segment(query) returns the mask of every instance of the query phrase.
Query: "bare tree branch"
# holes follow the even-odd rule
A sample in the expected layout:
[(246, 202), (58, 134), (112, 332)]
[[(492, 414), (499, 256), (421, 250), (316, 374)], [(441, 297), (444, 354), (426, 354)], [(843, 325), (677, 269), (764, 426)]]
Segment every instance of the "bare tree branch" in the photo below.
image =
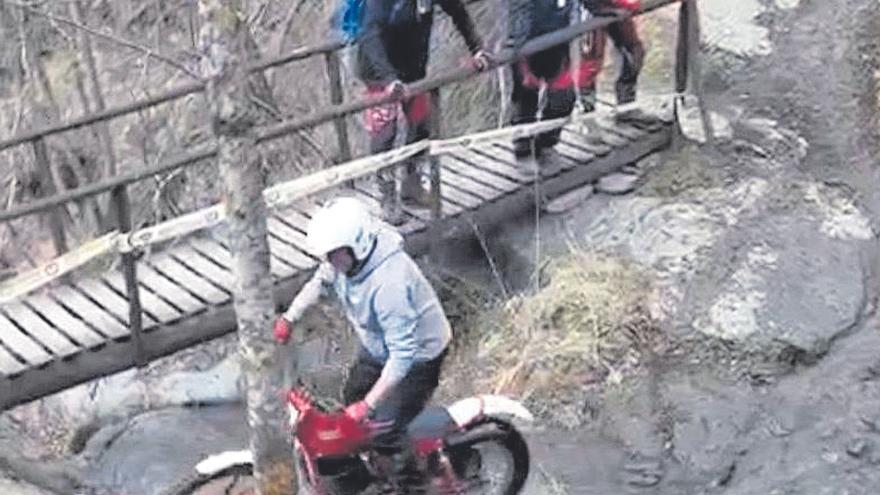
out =
[(67, 18), (57, 16), (33, 7), (28, 4), (16, 2), (11, 0), (0, 0), (4, 4), (19, 8), (39, 16), (61, 23), (69, 25), (75, 28), (86, 32), (92, 35), (143, 53), (147, 56), (171, 66), (195, 79), (201, 79), (199, 75), (182, 64), (167, 56), (159, 53), (149, 48), (117, 36), (101, 32)]

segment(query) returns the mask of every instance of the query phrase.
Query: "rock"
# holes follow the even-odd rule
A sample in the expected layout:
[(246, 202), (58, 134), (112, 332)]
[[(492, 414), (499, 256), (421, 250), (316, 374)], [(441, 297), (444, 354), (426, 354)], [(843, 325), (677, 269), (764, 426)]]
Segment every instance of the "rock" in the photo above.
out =
[(709, 114), (713, 136), (716, 140), (723, 141), (728, 141), (732, 139), (734, 135), (734, 131), (729, 119), (717, 112), (710, 111)]
[(33, 486), (0, 477), (0, 493), (8, 495), (52, 495), (51, 493)]
[(800, 0), (775, 0), (775, 4), (778, 8), (786, 10), (797, 8), (800, 4)]
[(766, 10), (759, 0), (742, 0), (735, 2), (723, 0), (706, 0), (701, 3), (700, 11), (701, 17), (701, 35), (703, 44), (715, 50), (719, 50), (730, 53), (738, 58), (749, 58), (769, 55), (773, 49), (769, 37), (770, 31), (758, 23), (758, 16)]
[(612, 173), (599, 179), (596, 185), (596, 191), (601, 193), (613, 195), (619, 195), (626, 194), (634, 190), (639, 177), (639, 175), (622, 173)]
[(862, 438), (855, 438), (847, 445), (846, 450), (849, 455), (855, 458), (862, 458), (870, 449), (870, 444), (866, 439)]
[(565, 212), (579, 205), (593, 195), (594, 189), (593, 185), (588, 185), (567, 192), (551, 200), (542, 206), (546, 213), (557, 214)]
[(862, 255), (874, 233), (867, 216), (840, 191), (814, 182), (790, 183), (751, 178), (727, 187), (691, 187), (673, 198), (653, 197), (611, 198), (610, 203), (583, 227), (570, 226), (570, 231), (584, 231), (583, 246), (587, 249), (615, 252), (632, 260), (649, 271), (659, 298), (648, 308), (653, 316), (677, 328), (693, 328), (706, 335), (743, 344), (744, 348), (783, 362), (808, 361), (824, 354), (834, 340), (858, 321), (866, 304)]
[(779, 438), (790, 436), (792, 432), (792, 428), (784, 424), (780, 419), (775, 417), (771, 417), (768, 421), (767, 428), (768, 432), (773, 436)]
[(717, 488), (724, 487), (728, 485), (732, 479), (736, 471), (737, 466), (737, 462), (734, 460), (730, 460), (728, 465), (723, 468), (720, 475), (712, 481), (711, 485), (713, 488)]
[(153, 407), (163, 407), (196, 404), (210, 404), (234, 402), (242, 399), (238, 386), (238, 380), (241, 373), (240, 359), (238, 354), (233, 354), (220, 363), (205, 371), (180, 371), (161, 378), (156, 386), (148, 387), (150, 397), (149, 402)]

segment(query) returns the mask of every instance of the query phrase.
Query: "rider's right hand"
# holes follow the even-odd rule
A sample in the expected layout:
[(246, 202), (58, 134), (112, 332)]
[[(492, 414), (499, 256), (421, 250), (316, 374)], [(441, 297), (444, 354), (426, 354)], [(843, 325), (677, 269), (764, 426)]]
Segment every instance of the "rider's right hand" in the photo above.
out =
[(273, 335), (275, 340), (280, 344), (286, 344), (289, 340), (292, 334), (292, 324), (286, 320), (283, 316), (279, 316), (276, 320), (273, 329)]

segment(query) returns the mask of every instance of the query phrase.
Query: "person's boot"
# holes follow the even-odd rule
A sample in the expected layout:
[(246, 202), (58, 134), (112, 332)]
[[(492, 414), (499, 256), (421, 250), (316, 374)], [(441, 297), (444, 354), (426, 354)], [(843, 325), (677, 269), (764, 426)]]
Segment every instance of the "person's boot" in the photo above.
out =
[(625, 83), (618, 81), (615, 85), (616, 99), (618, 105), (623, 105), (634, 102), (636, 99), (636, 93), (637, 91), (635, 83)]
[(578, 95), (578, 103), (583, 113), (590, 113), (596, 110), (597, 96), (595, 85), (586, 87), (579, 88)]
[(403, 211), (399, 200), (396, 193), (396, 185), (394, 180), (386, 177), (377, 176), (377, 184), (382, 197), (381, 203), (382, 209), (382, 217), (384, 221), (394, 226), (402, 225), (405, 221), (405, 215)]
[(518, 160), (527, 159), (532, 157), (534, 150), (535, 144), (533, 138), (520, 138), (513, 141), (514, 154)]
[(421, 176), (417, 171), (407, 173), (402, 182), (400, 195), (402, 203), (409, 207), (420, 208), (429, 208), (433, 203), (430, 191), (426, 190), (422, 185)]

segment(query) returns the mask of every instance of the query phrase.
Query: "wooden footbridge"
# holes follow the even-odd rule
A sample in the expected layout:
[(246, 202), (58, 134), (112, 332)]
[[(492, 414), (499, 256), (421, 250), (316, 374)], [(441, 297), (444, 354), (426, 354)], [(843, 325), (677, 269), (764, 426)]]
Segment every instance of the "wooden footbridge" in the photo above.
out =
[[(207, 148), (149, 169), (113, 178), (0, 213), (0, 222), (32, 214), (50, 214), (66, 202), (110, 192), (120, 210), (119, 230), (63, 255), (45, 266), (0, 285), (0, 411), (93, 379), (118, 372), (234, 331), (236, 322), (232, 302), (233, 275), (230, 254), (223, 232), (223, 211), (220, 205), (160, 224), (131, 232), (125, 189), (131, 183), (212, 157), (216, 150)], [(660, 107), (635, 105), (626, 112), (607, 112), (578, 117), (575, 121), (556, 121), (490, 131), (458, 138), (419, 143), (376, 156), (364, 157), (266, 190), (265, 196), (270, 208), (269, 228), (272, 272), (277, 302), (286, 304), (318, 263), (305, 249), (305, 225), (324, 197), (342, 192), (353, 195), (378, 208), (379, 195), (369, 178), (372, 173), (419, 152), (427, 152), (431, 162), (430, 176), (437, 206), (432, 210), (406, 209), (407, 221), (402, 227), (409, 251), (419, 255), (444, 236), (466, 235), (476, 224), (483, 228), (523, 214), (535, 206), (536, 194), (549, 198), (592, 182), (622, 166), (668, 146), (676, 134), (674, 100), (688, 88), (688, 60), (694, 59), (688, 38), (695, 39), (695, 2), (683, 1), (681, 7), (676, 86)], [(335, 118), (341, 152), (348, 153), (348, 140), (342, 116), (366, 109), (376, 101), (342, 102), (335, 52), (342, 43), (332, 42), (253, 67), (258, 70), (324, 53), (337, 105), (320, 114), (265, 130), (261, 142)], [(149, 100), (111, 109), (70, 122), (0, 141), (0, 149), (31, 143), (38, 161), (43, 138), (152, 106), (202, 89), (192, 85)], [(510, 138), (555, 127), (564, 127), (553, 160), (532, 173), (516, 164)], [(568, 41), (619, 18), (596, 18), (530, 42), (521, 53), (530, 53)], [(72, 271), (97, 255), (116, 251), (122, 258), (122, 269), (86, 278), (72, 276)], [(464, 68), (436, 80), (421, 82), (413, 89), (432, 91), (436, 99), (442, 86), (474, 75)], [(645, 3), (640, 14), (678, 1), (660, 0)], [(163, 247), (144, 255), (144, 247), (161, 242)], [(57, 277), (70, 272), (62, 285)], [(513, 53), (498, 64), (513, 60)]]

